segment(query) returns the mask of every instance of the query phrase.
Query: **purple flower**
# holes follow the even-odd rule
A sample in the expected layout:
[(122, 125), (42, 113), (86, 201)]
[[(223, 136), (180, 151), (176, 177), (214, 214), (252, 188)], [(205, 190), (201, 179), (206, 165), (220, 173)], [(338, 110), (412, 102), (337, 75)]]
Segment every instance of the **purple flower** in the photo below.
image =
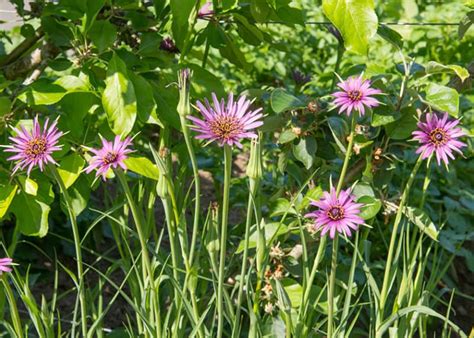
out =
[(84, 170), (87, 174), (97, 169), (96, 175), (97, 177), (101, 175), (104, 181), (106, 180), (106, 176), (109, 169), (120, 167), (125, 170), (127, 169), (124, 161), (132, 151), (128, 146), (131, 145), (131, 139), (128, 137), (122, 141), (120, 136), (116, 136), (113, 142), (108, 141), (103, 138), (101, 139), (103, 147), (100, 149), (87, 148), (94, 154), (89, 161), (89, 166)]
[(361, 116), (365, 114), (365, 109), (378, 106), (379, 102), (374, 98), (371, 95), (381, 94), (381, 91), (370, 87), (371, 82), (368, 80), (363, 81), (361, 76), (357, 77), (353, 77), (341, 82), (337, 86), (343, 90), (331, 94), (335, 98), (333, 102), (339, 108), (339, 114), (345, 111), (349, 117), (352, 111), (353, 110), (358, 111)]
[(355, 196), (351, 194), (350, 189), (344, 190), (337, 196), (334, 188), (331, 188), (330, 192), (323, 192), (323, 198), (319, 201), (312, 201), (311, 205), (318, 207), (320, 209), (305, 215), (305, 217), (315, 218), (315, 223), (314, 225), (316, 230), (322, 229), (321, 235), (323, 236), (329, 232), (329, 236), (333, 239), (336, 232), (343, 233), (350, 237), (351, 233), (351, 229), (357, 230), (359, 224), (363, 224), (364, 220), (358, 216), (360, 212), (360, 207), (364, 204), (354, 203)]
[(215, 13), (214, 12), (212, 9), (212, 1), (208, 1), (199, 9), (198, 13), (198, 17), (201, 18), (206, 18), (211, 16)]
[(0, 258), (0, 275), (4, 272), (11, 272), (12, 270), (9, 266), (13, 265), (13, 260), (10, 258)]
[(448, 122), (448, 114), (444, 113), (443, 117), (439, 118), (435, 113), (428, 113), (426, 116), (426, 122), (419, 121), (417, 125), (419, 130), (413, 132), (414, 139), (419, 141), (422, 145), (417, 149), (416, 153), (421, 154), (423, 159), (429, 158), (435, 151), (438, 165), (440, 165), (442, 159), (447, 166), (449, 161), (448, 157), (454, 159), (453, 151), (463, 154), (460, 149), (466, 146), (466, 144), (458, 140), (458, 138), (466, 135), (460, 128), (456, 127), (460, 121), (456, 119)]
[(160, 44), (160, 49), (170, 53), (173, 54), (179, 53), (179, 49), (176, 46), (174, 42), (170, 37), (167, 37), (163, 39)]
[(46, 119), (43, 129), (42, 130), (38, 120), (38, 116), (36, 116), (34, 120), (32, 131), (27, 131), (22, 125), (20, 129), (12, 127), (16, 134), (16, 137), (9, 137), (13, 144), (6, 146), (5, 152), (17, 153), (6, 160), (17, 161), (17, 162), (13, 170), (13, 173), (20, 169), (22, 170), (28, 167), (27, 172), (28, 176), (35, 166), (39, 166), (40, 170), (43, 171), (44, 166), (49, 163), (57, 163), (51, 156), (54, 151), (60, 150), (62, 146), (57, 145), (59, 138), (64, 134), (56, 129), (57, 119), (48, 127), (49, 119)]
[(245, 96), (241, 96), (237, 102), (234, 102), (234, 97), (232, 93), (229, 94), (227, 105), (223, 99), (219, 102), (215, 94), (212, 92), (213, 106), (205, 98), (205, 106), (198, 100), (196, 104), (204, 118), (204, 120), (191, 116), (186, 117), (194, 122), (191, 129), (199, 133), (196, 139), (206, 139), (210, 141), (217, 141), (220, 146), (227, 144), (231, 146), (235, 144), (237, 147), (242, 148), (240, 141), (243, 138), (256, 138), (257, 136), (252, 130), (264, 124), (260, 120), (263, 116), (261, 107), (252, 111), (248, 109), (253, 101), (247, 100)]

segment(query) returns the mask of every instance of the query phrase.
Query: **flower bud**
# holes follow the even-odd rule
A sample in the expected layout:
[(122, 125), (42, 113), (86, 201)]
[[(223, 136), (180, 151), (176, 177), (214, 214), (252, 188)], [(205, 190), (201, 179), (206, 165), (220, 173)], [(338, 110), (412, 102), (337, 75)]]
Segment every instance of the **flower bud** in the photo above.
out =
[(258, 138), (252, 140), (251, 145), (249, 162), (246, 171), (247, 176), (252, 179), (259, 179), (261, 178), (263, 174), (261, 154), (261, 150), (260, 139)]

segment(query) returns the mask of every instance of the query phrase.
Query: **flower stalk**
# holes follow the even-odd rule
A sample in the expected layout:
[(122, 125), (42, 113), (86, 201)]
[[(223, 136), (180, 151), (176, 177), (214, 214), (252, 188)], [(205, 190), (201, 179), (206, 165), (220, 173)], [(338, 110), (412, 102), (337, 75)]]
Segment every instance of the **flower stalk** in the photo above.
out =
[(76, 216), (74, 213), (70, 197), (66, 187), (55, 165), (50, 163), (49, 167), (52, 174), (54, 178), (59, 186), (65, 202), (73, 233), (73, 237), (76, 255), (76, 261), (78, 277), (78, 292), (80, 305), (81, 319), (82, 334), (84, 337), (87, 336), (87, 306), (85, 297), (84, 282), (83, 260), (82, 259), (81, 243), (79, 231)]
[(217, 337), (222, 338), (224, 321), (224, 311), (223, 302), (224, 284), (225, 264), (226, 252), (227, 232), (228, 222), (229, 200), (230, 185), (232, 164), (232, 147), (226, 144), (224, 147), (224, 180), (221, 215), (221, 226), (220, 251), (219, 268), (218, 279), (217, 302), (218, 324)]
[(251, 146), (249, 163), (246, 172), (249, 179), (249, 191), (244, 241), (244, 249), (242, 259), (242, 263), (237, 300), (237, 307), (232, 336), (237, 337), (238, 332), (237, 328), (240, 324), (240, 317), (244, 283), (246, 275), (250, 233), (250, 228), (252, 223), (255, 204), (255, 200), (257, 196), (259, 188), (259, 183), (263, 173), (262, 167), (260, 138), (252, 141)]
[[(328, 328), (327, 333), (328, 337), (333, 337), (334, 307), (334, 294), (336, 274), (337, 266), (337, 261), (338, 245), (339, 235), (337, 231), (333, 242), (331, 260), (331, 266), (330, 279), (328, 289)], [(348, 166), (352, 153), (353, 146), (354, 142), (354, 134), (356, 114), (352, 115), (351, 129), (349, 137), (349, 142), (347, 147), (344, 161), (340, 176), (338, 182), (336, 190), (336, 197), (338, 197), (343, 185)]]
[(193, 266), (194, 253), (199, 225), (201, 189), (199, 171), (195, 154), (192, 141), (189, 130), (187, 116), (190, 116), (190, 106), (189, 97), (192, 72), (187, 68), (179, 71), (178, 77), (179, 91), (179, 97), (178, 110), (182, 131), (185, 141), (189, 157), (190, 157), (194, 180), (195, 198), (193, 226), (190, 248), (188, 258), (189, 262), (189, 266)]
[(410, 192), (411, 187), (415, 179), (417, 173), (423, 160), (423, 155), (420, 155), (410, 175), (402, 195), (395, 219), (392, 231), (389, 247), (386, 266), (384, 274), (383, 282), (381, 291), (376, 323), (376, 329), (378, 329), (382, 323), (384, 315), (384, 310), (386, 303), (389, 290), (392, 271), (393, 258), (395, 250), (395, 244), (397, 237), (399, 224), (401, 222), (405, 205)]

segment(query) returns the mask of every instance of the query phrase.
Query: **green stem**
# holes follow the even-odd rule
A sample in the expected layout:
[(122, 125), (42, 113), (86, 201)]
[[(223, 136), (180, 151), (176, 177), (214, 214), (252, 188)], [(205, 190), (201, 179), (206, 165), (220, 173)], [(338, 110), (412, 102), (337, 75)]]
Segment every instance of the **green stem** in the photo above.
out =
[(7, 297), (10, 307), (10, 315), (13, 322), (13, 326), (15, 330), (18, 337), (24, 337), (22, 327), (21, 321), (16, 303), (13, 293), (9, 284), (7, 280), (6, 274), (5, 273), (2, 277), (1, 275), (1, 281), (3, 282), (5, 293)]
[(348, 280), (347, 285), (347, 292), (346, 292), (344, 305), (341, 319), (344, 328), (341, 334), (343, 338), (345, 335), (345, 329), (347, 325), (350, 305), (352, 293), (351, 290), (354, 279), (355, 272), (355, 268), (357, 264), (357, 255), (359, 239), (359, 232), (356, 232), (355, 238), (354, 249), (351, 266)]
[(87, 335), (87, 306), (85, 297), (84, 282), (83, 262), (82, 260), (81, 243), (77, 221), (76, 216), (73, 211), (70, 197), (66, 187), (55, 165), (50, 165), (49, 167), (51, 171), (53, 176), (57, 182), (63, 195), (71, 224), (72, 230), (77, 261), (78, 285), (78, 290), (80, 305), (81, 316), (82, 334), (85, 338)]
[(223, 195), (221, 223), (220, 255), (218, 280), (217, 301), (218, 325), (217, 336), (218, 338), (222, 337), (223, 331), (224, 319), (223, 296), (225, 265), (226, 249), (229, 203), (229, 197), (232, 161), (232, 148), (228, 145), (224, 145), (224, 180)]
[(187, 122), (184, 116), (180, 115), (181, 124), (184, 137), (188, 152), (191, 162), (193, 173), (194, 178), (195, 196), (194, 215), (192, 235), (189, 253), (189, 265), (192, 266), (193, 264), (194, 254), (197, 237), (199, 226), (200, 200), (201, 196), (200, 187), (201, 187), (198, 166), (189, 131), (189, 129), (186, 124)]
[(382, 323), (384, 314), (384, 309), (386, 302), (389, 289), (390, 282), (392, 270), (393, 258), (397, 236), (398, 228), (402, 218), (404, 207), (412, 185), (414, 181), (416, 174), (422, 162), (422, 157), (420, 155), (412, 171), (408, 180), (405, 188), (402, 194), (401, 200), (398, 208), (393, 227), (392, 232), (388, 253), (387, 262), (386, 262), (382, 288), (380, 295), (379, 307), (377, 316), (376, 325), (376, 329), (378, 329)]
[(237, 307), (235, 319), (233, 329), (232, 337), (236, 337), (238, 332), (237, 328), (240, 324), (240, 317), (243, 289), (244, 281), (246, 274), (248, 255), (250, 232), (250, 228), (252, 220), (254, 201), (254, 199), (257, 193), (259, 183), (258, 179), (249, 178), (249, 182), (250, 188), (249, 193), (249, 197), (247, 209), (246, 225), (245, 230), (244, 250), (242, 259), (242, 263), (237, 300)]
[(126, 198), (134, 219), (141, 248), (142, 264), (143, 282), (149, 281), (151, 293), (151, 303), (150, 319), (153, 319), (153, 312), (155, 313), (156, 325), (156, 334), (161, 337), (161, 318), (159, 308), (157, 304), (157, 295), (155, 291), (153, 272), (150, 261), (144, 230), (144, 219), (141, 211), (137, 206), (130, 191), (127, 180), (123, 171), (120, 169), (114, 171), (120, 182), (126, 196)]
[(200, 200), (201, 196), (200, 189), (201, 186), (198, 166), (188, 125), (189, 122), (186, 117), (190, 114), (190, 108), (189, 97), (191, 77), (192, 75), (189, 69), (180, 70), (178, 77), (180, 89), (180, 93), (178, 106), (178, 110), (182, 131), (185, 141), (189, 157), (191, 162), (194, 179), (195, 197), (195, 202), (193, 226), (191, 242), (188, 258), (189, 267), (193, 265), (193, 261), (195, 248), (199, 226), (200, 204)]
[[(337, 264), (338, 245), (339, 237), (338, 233), (336, 231), (335, 237), (333, 241), (332, 251), (331, 268), (330, 279), (328, 289), (328, 328), (327, 333), (328, 337), (332, 338), (333, 334), (334, 310), (334, 295)], [(344, 161), (340, 176), (338, 182), (336, 190), (336, 196), (338, 196), (342, 188), (347, 171), (352, 152), (354, 141), (354, 133), (356, 116), (353, 112), (352, 118), (350, 135), (349, 136), (349, 142), (347, 147)]]
[[(304, 309), (303, 314), (307, 313), (306, 312), (306, 308), (309, 303), (309, 298), (311, 290), (316, 274), (318, 270), (319, 263), (321, 262), (326, 246), (326, 244), (327, 236), (323, 236), (318, 247), (318, 249), (309, 278), (306, 284), (306, 287), (301, 305), (301, 309), (303, 309)], [(303, 316), (299, 318), (305, 318), (305, 315), (303, 315)], [(300, 317), (301, 315), (301, 310), (300, 311)]]

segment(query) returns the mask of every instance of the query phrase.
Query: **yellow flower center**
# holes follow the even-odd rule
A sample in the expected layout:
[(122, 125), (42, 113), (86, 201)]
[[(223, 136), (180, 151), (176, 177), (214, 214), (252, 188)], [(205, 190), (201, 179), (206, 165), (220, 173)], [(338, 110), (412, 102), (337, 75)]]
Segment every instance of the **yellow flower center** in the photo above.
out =
[(219, 138), (225, 140), (227, 140), (239, 134), (242, 130), (242, 126), (240, 122), (236, 118), (232, 116), (221, 116), (210, 122), (210, 128), (213, 134)]
[(357, 90), (351, 90), (353, 91), (348, 91), (347, 94), (352, 101), (358, 101), (362, 98), (362, 94), (361, 91)]
[(39, 137), (33, 139), (28, 142), (27, 147), (25, 151), (26, 154), (31, 157), (36, 157), (42, 155), (46, 152), (47, 147), (47, 143), (45, 138), (43, 137)]
[(103, 160), (105, 164), (109, 164), (116, 161), (116, 160), (118, 156), (116, 152), (107, 152), (107, 153), (103, 158)]
[(327, 216), (332, 220), (339, 220), (343, 218), (344, 216), (344, 209), (340, 206), (332, 206), (327, 212)]
[(440, 128), (436, 128), (430, 132), (430, 139), (433, 144), (437, 146), (446, 144), (447, 140), (448, 140), (446, 132), (442, 129)]

